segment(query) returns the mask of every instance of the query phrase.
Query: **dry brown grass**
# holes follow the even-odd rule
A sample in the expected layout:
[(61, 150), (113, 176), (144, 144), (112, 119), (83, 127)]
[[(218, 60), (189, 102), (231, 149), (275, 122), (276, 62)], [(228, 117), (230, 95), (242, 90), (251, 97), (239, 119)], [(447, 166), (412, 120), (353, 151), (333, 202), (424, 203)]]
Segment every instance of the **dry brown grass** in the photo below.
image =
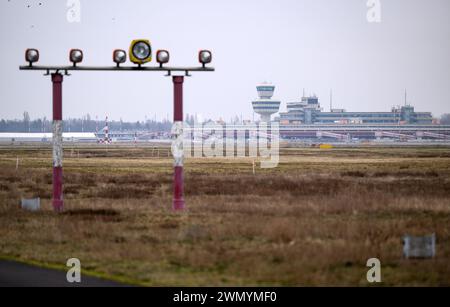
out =
[[(131, 148), (77, 147), (72, 157), (70, 147), (65, 154), (64, 186), (66, 210), (62, 215), (53, 213), (50, 202), (51, 192), (51, 153), (49, 148), (0, 148), (0, 255), (45, 263), (64, 264), (68, 258), (78, 257), (85, 269), (153, 285), (367, 285), (365, 261), (377, 256), (382, 262), (382, 277), (385, 285), (450, 285), (450, 148), (366, 148), (323, 150), (315, 149), (283, 149), (279, 168), (262, 170), (253, 175), (250, 160), (202, 160), (188, 159), (186, 166), (186, 200), (189, 210), (181, 214), (171, 212), (171, 158), (157, 158), (152, 148)], [(431, 260), (403, 260), (401, 239), (404, 234), (428, 234), (437, 233), (437, 257)], [(20, 197), (42, 197), (42, 210), (36, 213), (24, 212), (18, 208)], [(14, 170), (17, 156), (20, 160), (19, 171)]]

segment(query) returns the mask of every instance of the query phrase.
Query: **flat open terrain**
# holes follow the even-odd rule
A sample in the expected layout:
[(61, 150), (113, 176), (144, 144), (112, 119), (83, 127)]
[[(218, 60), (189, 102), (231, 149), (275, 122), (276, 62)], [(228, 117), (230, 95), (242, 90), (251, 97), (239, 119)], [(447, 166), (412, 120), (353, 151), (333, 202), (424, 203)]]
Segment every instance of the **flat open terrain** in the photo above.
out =
[[(0, 257), (25, 261), (63, 268), (68, 258), (76, 257), (81, 260), (83, 270), (99, 275), (112, 277), (118, 280), (151, 285), (366, 285), (367, 259), (376, 257), (381, 260), (383, 285), (450, 285), (450, 147), (430, 148), (339, 148), (328, 150), (307, 148), (283, 149), (279, 167), (272, 169), (257, 169), (253, 175), (251, 159), (188, 159), (185, 164), (185, 189), (188, 212), (175, 214), (171, 210), (172, 184), (172, 163), (166, 149), (112, 147), (102, 146), (65, 148), (64, 176), (65, 212), (60, 214), (53, 213), (50, 201), (52, 188), (51, 147), (0, 147)], [(406, 234), (426, 235), (433, 233), (437, 235), (437, 256), (430, 260), (407, 260), (402, 258), (402, 236)], [(19, 207), (20, 197), (38, 197), (42, 199), (42, 210), (34, 213), (22, 211)], [(17, 156), (20, 164), (16, 170)]]

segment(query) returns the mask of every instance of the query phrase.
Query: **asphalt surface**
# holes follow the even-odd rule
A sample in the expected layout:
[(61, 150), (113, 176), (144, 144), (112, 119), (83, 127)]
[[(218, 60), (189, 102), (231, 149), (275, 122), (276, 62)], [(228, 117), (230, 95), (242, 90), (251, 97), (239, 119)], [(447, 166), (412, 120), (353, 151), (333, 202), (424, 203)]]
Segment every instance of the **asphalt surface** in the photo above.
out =
[(0, 287), (125, 287), (128, 285), (121, 284), (116, 282), (84, 275), (81, 275), (81, 283), (69, 283), (66, 278), (67, 271), (62, 271), (37, 267), (12, 261), (0, 260)]

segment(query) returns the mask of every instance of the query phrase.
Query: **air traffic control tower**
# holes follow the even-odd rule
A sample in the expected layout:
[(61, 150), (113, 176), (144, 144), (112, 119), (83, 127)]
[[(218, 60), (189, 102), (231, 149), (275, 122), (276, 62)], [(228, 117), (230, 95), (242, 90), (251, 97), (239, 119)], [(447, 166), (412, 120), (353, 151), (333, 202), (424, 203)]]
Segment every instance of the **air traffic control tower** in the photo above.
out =
[(275, 86), (269, 83), (261, 83), (256, 86), (258, 94), (258, 98), (252, 102), (253, 108), (255, 113), (259, 114), (261, 117), (261, 121), (266, 122), (270, 122), (271, 118), (271, 114), (278, 113), (281, 101), (273, 100), (272, 98), (275, 88)]

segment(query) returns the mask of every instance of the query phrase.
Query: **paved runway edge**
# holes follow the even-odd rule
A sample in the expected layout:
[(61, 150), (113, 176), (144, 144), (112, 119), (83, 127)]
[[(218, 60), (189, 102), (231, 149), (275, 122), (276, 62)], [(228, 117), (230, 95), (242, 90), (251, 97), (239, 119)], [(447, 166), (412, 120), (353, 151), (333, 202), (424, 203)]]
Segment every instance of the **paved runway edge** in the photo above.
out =
[(89, 276), (84, 273), (81, 277), (81, 283), (69, 283), (66, 278), (66, 271), (41, 267), (15, 261), (9, 260), (0, 260), (0, 287), (128, 287), (131, 285), (101, 278)]

